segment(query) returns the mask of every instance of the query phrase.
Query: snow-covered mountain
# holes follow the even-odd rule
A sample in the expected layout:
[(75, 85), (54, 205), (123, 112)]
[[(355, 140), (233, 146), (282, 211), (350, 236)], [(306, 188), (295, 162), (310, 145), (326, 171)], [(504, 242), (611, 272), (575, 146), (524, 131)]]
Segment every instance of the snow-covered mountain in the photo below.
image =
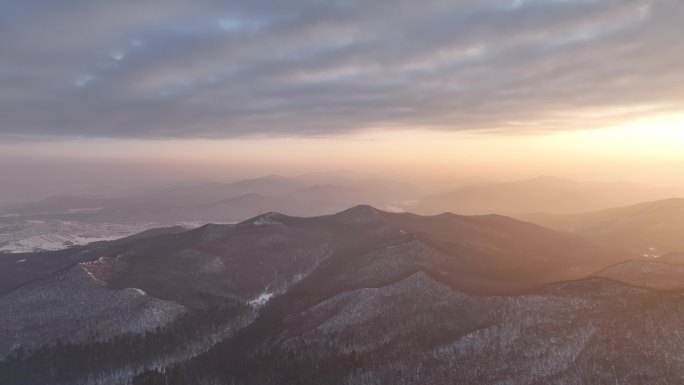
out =
[(26, 266), (41, 266), (37, 261), (53, 261), (42, 270), (36, 269), (0, 296), (3, 331), (0, 346), (11, 354), (0, 364), (0, 372), (9, 384), (43, 383), (174, 384), (388, 383), (442, 384), (452, 380), (465, 383), (583, 383), (617, 378), (619, 383), (633, 383), (638, 379), (673, 381), (683, 373), (666, 364), (683, 352), (669, 331), (684, 328), (681, 297), (671, 293), (672, 287), (655, 286), (652, 281), (661, 279), (657, 269), (631, 269), (628, 264), (649, 261), (639, 255), (599, 246), (578, 236), (495, 215), (469, 217), (450, 214), (428, 217), (405, 213), (388, 213), (369, 206), (358, 206), (334, 215), (304, 218), (269, 212), (234, 225), (208, 225), (189, 231), (165, 231), (116, 242), (104, 242), (78, 250), (24, 255)]

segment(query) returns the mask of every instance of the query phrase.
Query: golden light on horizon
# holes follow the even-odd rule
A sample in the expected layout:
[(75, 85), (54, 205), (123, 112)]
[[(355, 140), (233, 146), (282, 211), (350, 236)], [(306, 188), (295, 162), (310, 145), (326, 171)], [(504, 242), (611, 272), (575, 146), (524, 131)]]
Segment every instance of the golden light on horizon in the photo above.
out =
[[(337, 169), (367, 170), (398, 174), (489, 174), (498, 177), (543, 174), (557, 174), (587, 178), (611, 176), (617, 178), (636, 179), (644, 177), (657, 179), (658, 171), (662, 165), (684, 164), (684, 114), (672, 114), (640, 119), (605, 128), (568, 130), (515, 134), (469, 131), (452, 132), (429, 130), (424, 128), (391, 130), (369, 130), (354, 134), (323, 137), (271, 137), (227, 139), (200, 139), (136, 140), (90, 139), (88, 147), (83, 145), (83, 140), (33, 143), (26, 147), (19, 144), (4, 146), (2, 153), (10, 156), (19, 154), (61, 158), (85, 158), (120, 161), (119, 154), (126, 153), (128, 161), (137, 161), (218, 166), (241, 163), (247, 168), (266, 169), (275, 163), (280, 167), (273, 172), (292, 172)], [(674, 183), (676, 176), (670, 176), (667, 183)]]

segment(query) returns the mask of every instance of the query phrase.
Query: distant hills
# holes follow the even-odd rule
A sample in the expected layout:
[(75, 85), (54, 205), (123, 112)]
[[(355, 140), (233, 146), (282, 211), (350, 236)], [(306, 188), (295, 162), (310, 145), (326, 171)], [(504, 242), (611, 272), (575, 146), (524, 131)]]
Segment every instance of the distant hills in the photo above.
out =
[(652, 188), (623, 183), (589, 182), (579, 182), (562, 178), (544, 176), (533, 179), (502, 183), (480, 184), (444, 193), (423, 197), (414, 205), (409, 208), (410, 211), (431, 214), (446, 212), (453, 212), (463, 214), (488, 214), (492, 213), (512, 215), (535, 213), (567, 214), (584, 212), (651, 200), (684, 196), (684, 191), (677, 188)]
[[(684, 196), (683, 192), (675, 188), (653, 188), (622, 183), (580, 182), (554, 177), (545, 177), (505, 183), (479, 182), (444, 193), (426, 195), (433, 187), (417, 186), (389, 179), (368, 178), (351, 172), (330, 172), (288, 177), (274, 175), (226, 183), (210, 182), (194, 182), (165, 187), (123, 196), (65, 195), (19, 205), (8, 205), (0, 209), (0, 249), (7, 252), (53, 250), (62, 245), (85, 243), (88, 238), (112, 239), (148, 228), (179, 225), (198, 226), (204, 223), (236, 223), (267, 212), (277, 212), (293, 216), (309, 216), (328, 215), (359, 204), (367, 204), (388, 211), (432, 215), (450, 212), (465, 215), (498, 214), (513, 216), (549, 227), (577, 233), (612, 246), (627, 248), (642, 254), (657, 255), (682, 249), (678, 236), (679, 217), (664, 218), (664, 228), (672, 227), (672, 232), (653, 230), (651, 236), (646, 228), (635, 228), (632, 235), (615, 230), (614, 238), (609, 234), (595, 234), (592, 219), (582, 220), (587, 225), (571, 224), (575, 220), (562, 215), (576, 215), (655, 199)], [(662, 213), (676, 212), (664, 207)], [(621, 238), (630, 239), (625, 243), (619, 242)]]
[(101, 197), (89, 195), (74, 195), (56, 196), (40, 201), (4, 208), (4, 214), (25, 217), (108, 222), (141, 221), (165, 223), (188, 221), (211, 222), (238, 222), (262, 213), (273, 211), (302, 216), (330, 214), (361, 203), (383, 207), (420, 196), (420, 189), (409, 184), (389, 180), (375, 179), (352, 179), (348, 174), (312, 174), (291, 178), (274, 175), (228, 183), (206, 183), (174, 186), (156, 189), (137, 194), (118, 197)]
[(637, 286), (663, 290), (684, 290), (684, 264), (676, 264), (661, 260), (653, 260), (649, 261), (627, 261), (610, 267), (597, 273), (596, 276), (603, 277)]
[(467, 215), (486, 214), (518, 215), (536, 213), (561, 214), (573, 214), (659, 199), (684, 196), (684, 191), (676, 188), (652, 188), (622, 183), (580, 182), (554, 177), (546, 177), (503, 183), (482, 182), (439, 194), (426, 194), (430, 189), (388, 179), (370, 179), (346, 172), (308, 174), (296, 177), (286, 177), (273, 175), (227, 183), (210, 182), (175, 185), (124, 196), (108, 197), (89, 195), (74, 195), (56, 196), (40, 201), (5, 207), (1, 214), (23, 217), (108, 222), (152, 222), (166, 224), (181, 222), (238, 222), (259, 214), (271, 211), (281, 212), (288, 215), (305, 216), (330, 214), (358, 204), (367, 204), (394, 211), (407, 211), (428, 215), (450, 212)]
[(555, 215), (541, 214), (520, 216), (522, 218), (547, 227), (575, 233), (587, 238), (604, 244), (631, 250), (647, 256), (656, 257), (665, 254), (684, 251), (684, 199), (680, 198), (669, 199), (574, 215)]

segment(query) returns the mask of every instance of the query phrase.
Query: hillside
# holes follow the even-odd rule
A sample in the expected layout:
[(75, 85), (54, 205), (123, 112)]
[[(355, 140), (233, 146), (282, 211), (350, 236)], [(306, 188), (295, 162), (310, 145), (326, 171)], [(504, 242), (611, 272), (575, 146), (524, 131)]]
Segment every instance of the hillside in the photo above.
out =
[[(678, 357), (682, 346), (671, 341), (662, 331), (684, 322), (684, 313), (665, 311), (681, 301), (680, 297), (590, 276), (627, 260), (641, 260), (638, 256), (597, 245), (578, 236), (495, 215), (469, 217), (450, 214), (428, 217), (384, 212), (368, 206), (358, 206), (334, 215), (305, 218), (268, 213), (234, 225), (207, 225), (187, 232), (164, 234), (138, 240), (123, 249), (102, 248), (99, 256), (0, 296), (0, 306), (13, 315), (31, 298), (52, 298), (46, 294), (29, 296), (23, 293), (53, 293), (61, 299), (50, 306), (42, 305), (24, 318), (8, 317), (3, 327), (15, 331), (2, 341), (14, 351), (0, 367), (9, 384), (44, 383), (93, 383), (124, 384), (135, 377), (135, 384), (231, 383), (258, 384), (300, 383), (315, 384), (338, 383), (404, 383), (441, 384), (447, 377), (469, 383), (495, 384), (510, 380), (527, 383), (555, 381), (582, 383), (589, 372), (598, 378), (609, 378), (612, 370), (597, 357), (610, 357), (611, 365), (625, 365), (624, 378), (660, 378), (662, 363), (652, 357)], [(126, 318), (130, 308), (154, 309), (156, 324), (147, 319), (113, 337), (106, 333), (124, 320), (101, 313), (89, 301), (109, 303), (108, 311)], [(52, 321), (65, 325), (89, 325), (84, 333), (48, 327)], [(624, 306), (643, 309), (645, 316), (641, 320), (625, 319)], [(641, 330), (617, 349), (612, 348), (630, 330)], [(104, 317), (109, 320), (104, 330), (90, 320)], [(66, 362), (88, 362), (87, 366), (65, 366)], [(26, 351), (40, 345), (60, 340), (59, 344)], [(638, 322), (649, 322), (647, 330)], [(166, 374), (153, 371), (165, 367)]]
[(652, 202), (575, 215), (553, 215), (543, 214), (527, 215), (520, 217), (532, 222), (555, 229), (572, 232), (587, 238), (604, 244), (631, 250), (647, 256), (655, 257), (670, 253), (684, 251), (684, 198), (674, 198)]
[(596, 276), (602, 277), (626, 283), (637, 286), (663, 290), (684, 290), (684, 265), (667, 263), (659, 259), (651, 261), (627, 261), (608, 268), (597, 273)]

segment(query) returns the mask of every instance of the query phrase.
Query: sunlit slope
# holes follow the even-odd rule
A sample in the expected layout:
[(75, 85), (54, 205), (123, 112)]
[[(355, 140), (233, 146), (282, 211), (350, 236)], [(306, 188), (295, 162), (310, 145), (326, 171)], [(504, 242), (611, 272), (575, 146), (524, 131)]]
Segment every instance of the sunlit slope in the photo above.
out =
[(543, 214), (523, 216), (524, 219), (552, 228), (575, 233), (592, 240), (605, 244), (632, 250), (646, 256), (656, 257), (668, 253), (684, 251), (684, 198), (674, 198), (660, 201), (651, 202), (576, 215), (549, 215)]

